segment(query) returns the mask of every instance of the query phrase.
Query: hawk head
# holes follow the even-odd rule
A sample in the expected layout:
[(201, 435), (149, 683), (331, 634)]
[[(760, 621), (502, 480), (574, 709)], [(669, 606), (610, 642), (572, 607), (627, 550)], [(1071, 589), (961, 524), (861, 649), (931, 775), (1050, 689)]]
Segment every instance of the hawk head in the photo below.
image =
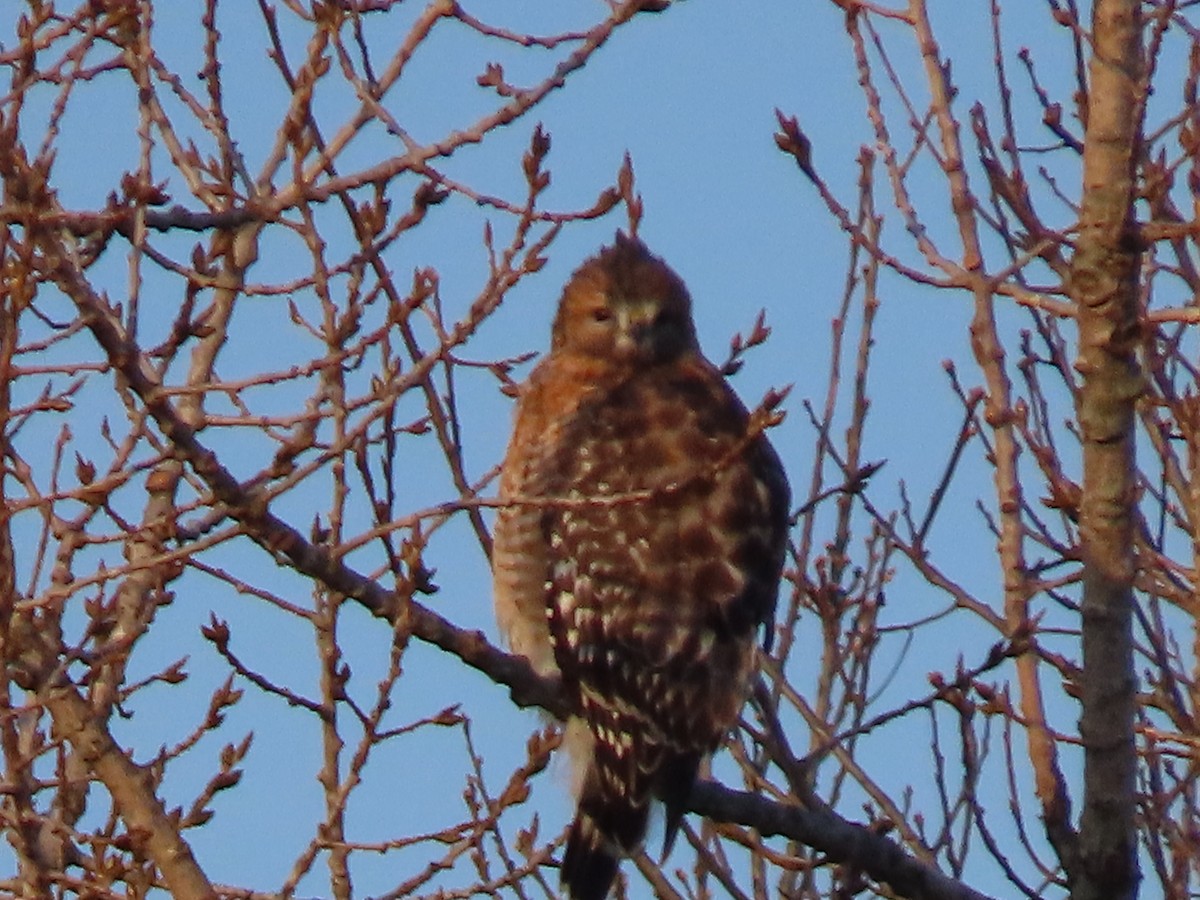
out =
[(551, 334), (554, 351), (572, 352), (623, 363), (643, 365), (667, 362), (698, 348), (688, 292), (679, 276), (638, 239), (618, 231), (613, 245), (604, 248), (575, 271), (564, 291)]

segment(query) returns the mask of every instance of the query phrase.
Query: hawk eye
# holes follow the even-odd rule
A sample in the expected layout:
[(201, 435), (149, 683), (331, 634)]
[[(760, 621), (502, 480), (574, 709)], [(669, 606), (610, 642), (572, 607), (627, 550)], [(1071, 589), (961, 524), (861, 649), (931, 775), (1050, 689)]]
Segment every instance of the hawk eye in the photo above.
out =
[(608, 307), (604, 306), (593, 308), (592, 313), (592, 317), (595, 322), (602, 323), (609, 321), (613, 318), (613, 313)]

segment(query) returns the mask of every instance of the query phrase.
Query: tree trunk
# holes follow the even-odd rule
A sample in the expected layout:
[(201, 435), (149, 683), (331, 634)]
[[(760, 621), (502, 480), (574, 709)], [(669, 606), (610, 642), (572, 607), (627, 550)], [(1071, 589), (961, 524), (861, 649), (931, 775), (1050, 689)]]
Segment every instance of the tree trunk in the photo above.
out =
[(1085, 751), (1083, 812), (1080, 823), (1079, 856), (1070, 873), (1072, 900), (1115, 899), (1136, 897), (1139, 876), (1136, 853), (1135, 806), (1136, 747), (1134, 742), (1135, 688), (1132, 636), (1136, 478), (1134, 435), (1135, 405), (1143, 389), (1137, 358), (1139, 307), (1139, 251), (1133, 212), (1143, 103), (1140, 0), (1096, 0), (1093, 15), (1094, 53), (1090, 63), (1080, 232), (1069, 285), (1078, 309), (1080, 349), (1077, 366), (1083, 378), (1078, 414), (1083, 436), (1083, 489), (1080, 518), (1083, 561), (1082, 638), (1084, 667), (1080, 729)]

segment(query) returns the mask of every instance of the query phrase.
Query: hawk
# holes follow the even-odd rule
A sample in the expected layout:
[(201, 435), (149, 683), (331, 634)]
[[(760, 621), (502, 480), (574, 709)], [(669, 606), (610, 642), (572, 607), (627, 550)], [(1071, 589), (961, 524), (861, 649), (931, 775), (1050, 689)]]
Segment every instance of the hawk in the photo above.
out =
[(644, 839), (651, 801), (665, 804), (664, 858), (670, 850), (701, 761), (716, 750), (737, 719), (756, 669), (760, 627), (768, 644), (785, 551), (790, 495), (780, 459), (718, 369), (701, 354), (688, 293), (681, 279), (639, 240), (618, 232), (615, 243), (584, 263), (568, 281), (556, 313), (550, 351), (520, 390), (514, 432), (503, 464), (493, 557), (497, 619), (513, 651), (524, 655), (541, 674), (559, 673), (580, 717), (568, 724), (566, 743), (576, 778), (579, 801), (562, 862), (561, 882), (574, 900), (604, 900), (615, 878), (620, 858), (636, 851)]

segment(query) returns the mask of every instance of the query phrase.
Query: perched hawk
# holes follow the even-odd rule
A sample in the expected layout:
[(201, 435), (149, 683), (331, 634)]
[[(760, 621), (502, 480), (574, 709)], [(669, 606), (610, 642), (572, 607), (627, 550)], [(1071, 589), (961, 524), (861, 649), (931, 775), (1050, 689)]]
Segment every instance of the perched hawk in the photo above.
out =
[(699, 350), (687, 290), (679, 277), (637, 239), (618, 233), (615, 243), (579, 267), (564, 290), (553, 326), (551, 350), (521, 390), (513, 436), (502, 471), (493, 560), (497, 618), (511, 646), (544, 674), (558, 672), (583, 718), (568, 726), (568, 746), (578, 777), (578, 807), (562, 862), (561, 879), (574, 900), (600, 900), (608, 895), (620, 858), (636, 850), (644, 838), (651, 799), (662, 800), (666, 807), (664, 855), (674, 838), (701, 760), (717, 748), (738, 717), (756, 668), (757, 634), (764, 625), (768, 641), (785, 549), (790, 492), (780, 460), (720, 372)]

